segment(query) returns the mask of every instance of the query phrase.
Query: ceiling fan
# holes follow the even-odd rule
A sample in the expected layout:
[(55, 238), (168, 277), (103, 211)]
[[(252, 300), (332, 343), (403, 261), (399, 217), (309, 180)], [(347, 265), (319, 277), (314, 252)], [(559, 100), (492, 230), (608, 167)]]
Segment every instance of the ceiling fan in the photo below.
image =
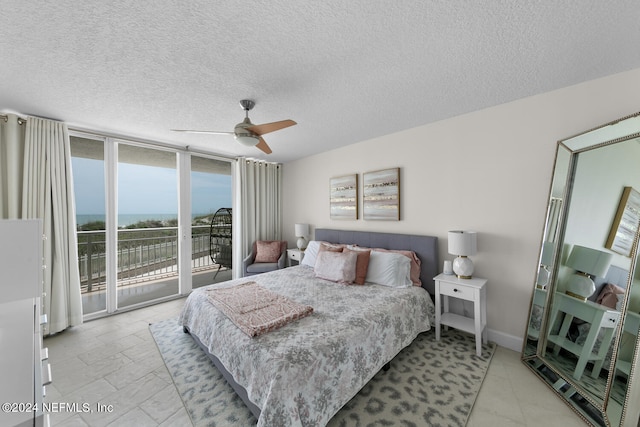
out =
[(298, 124), (292, 120), (286, 120), (256, 125), (252, 124), (248, 116), (248, 112), (256, 105), (254, 101), (245, 99), (240, 101), (240, 105), (245, 112), (245, 119), (236, 125), (233, 132), (208, 131), (202, 130), (192, 130), (172, 129), (172, 131), (190, 133), (215, 134), (225, 134), (234, 135), (236, 141), (246, 146), (254, 146), (261, 150), (267, 154), (271, 154), (273, 152), (262, 137), (262, 135)]

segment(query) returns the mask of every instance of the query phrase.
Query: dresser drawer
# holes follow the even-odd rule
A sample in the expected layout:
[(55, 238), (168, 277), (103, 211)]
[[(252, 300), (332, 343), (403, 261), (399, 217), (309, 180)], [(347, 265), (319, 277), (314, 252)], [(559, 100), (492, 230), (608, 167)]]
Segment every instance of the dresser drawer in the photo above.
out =
[(474, 289), (463, 285), (455, 284), (444, 282), (440, 282), (440, 294), (443, 295), (450, 296), (465, 300), (474, 300)]

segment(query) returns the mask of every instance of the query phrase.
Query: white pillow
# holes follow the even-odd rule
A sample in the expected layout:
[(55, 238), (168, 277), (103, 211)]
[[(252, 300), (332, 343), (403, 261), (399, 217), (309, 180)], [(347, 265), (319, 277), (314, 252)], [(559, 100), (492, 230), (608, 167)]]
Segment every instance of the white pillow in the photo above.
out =
[(354, 252), (340, 252), (322, 251), (317, 256), (314, 273), (316, 277), (335, 282), (350, 284), (354, 282), (356, 275), (356, 268), (357, 254)]
[(389, 252), (381, 252), (373, 250), (371, 251), (367, 275), (365, 281), (370, 283), (399, 288), (409, 287), (413, 285), (410, 275), (411, 262), (409, 258), (401, 254)]
[(304, 252), (304, 256), (300, 264), (309, 266), (313, 268), (315, 266), (316, 260), (321, 242), (319, 241), (310, 241), (307, 246)]

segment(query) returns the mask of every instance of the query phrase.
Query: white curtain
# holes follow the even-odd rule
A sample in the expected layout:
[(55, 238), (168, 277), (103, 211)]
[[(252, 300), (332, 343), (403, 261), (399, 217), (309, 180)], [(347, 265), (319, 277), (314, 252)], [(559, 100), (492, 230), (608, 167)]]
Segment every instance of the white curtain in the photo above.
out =
[[(1, 189), (3, 218), (38, 218), (43, 220), (43, 235), (47, 237), (43, 242), (44, 269), (43, 273), (44, 311), (49, 321), (45, 328), (45, 334), (52, 334), (82, 323), (82, 309), (79, 274), (77, 260), (77, 241), (75, 231), (75, 210), (70, 158), (70, 145), (67, 127), (64, 123), (33, 117), (28, 117), (22, 131), (10, 128), (14, 117), (8, 116), (7, 129), (3, 129), (0, 152), (3, 172)], [(11, 170), (5, 177), (4, 169)]]
[(25, 126), (20, 124), (21, 120), (15, 115), (9, 114), (4, 117), (0, 117), (0, 218), (7, 219), (19, 219), (21, 214), (22, 194), (22, 178), (24, 143), (24, 132)]
[(241, 261), (249, 254), (253, 242), (257, 240), (280, 240), (282, 236), (282, 199), (281, 195), (282, 187), (281, 177), (282, 179), (281, 165), (275, 163), (239, 158), (235, 164), (235, 175), (236, 181), (234, 199), (233, 219), (234, 245), (233, 263), (234, 277), (239, 277), (242, 273)]

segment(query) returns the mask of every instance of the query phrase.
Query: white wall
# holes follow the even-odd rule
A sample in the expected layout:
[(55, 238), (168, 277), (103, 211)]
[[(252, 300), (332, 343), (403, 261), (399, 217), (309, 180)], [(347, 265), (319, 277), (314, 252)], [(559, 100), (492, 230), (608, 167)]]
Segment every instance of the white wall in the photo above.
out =
[[(626, 142), (605, 147), (579, 154), (575, 176), (565, 235), (565, 244), (574, 245), (580, 245), (612, 253), (604, 247), (611, 229), (614, 218), (617, 211), (624, 187), (629, 186), (640, 190), (640, 143), (634, 140)], [(630, 258), (615, 253), (612, 264), (628, 270), (630, 266)]]
[[(447, 252), (447, 231), (453, 229), (472, 229), (478, 232), (478, 254), (473, 257), (476, 268), (475, 275), (488, 278), (488, 325), (491, 337), (503, 345), (517, 348), (523, 336), (537, 267), (537, 259), (542, 233), (557, 141), (640, 110), (640, 69), (615, 75), (373, 139), (285, 164), (283, 169), (284, 217), (285, 238), (294, 246), (294, 222), (307, 222), (314, 228), (331, 228), (433, 235), (440, 237), (440, 261), (453, 258)], [(332, 221), (329, 217), (329, 178), (342, 175), (371, 171), (390, 167), (401, 167), (401, 221)]]

